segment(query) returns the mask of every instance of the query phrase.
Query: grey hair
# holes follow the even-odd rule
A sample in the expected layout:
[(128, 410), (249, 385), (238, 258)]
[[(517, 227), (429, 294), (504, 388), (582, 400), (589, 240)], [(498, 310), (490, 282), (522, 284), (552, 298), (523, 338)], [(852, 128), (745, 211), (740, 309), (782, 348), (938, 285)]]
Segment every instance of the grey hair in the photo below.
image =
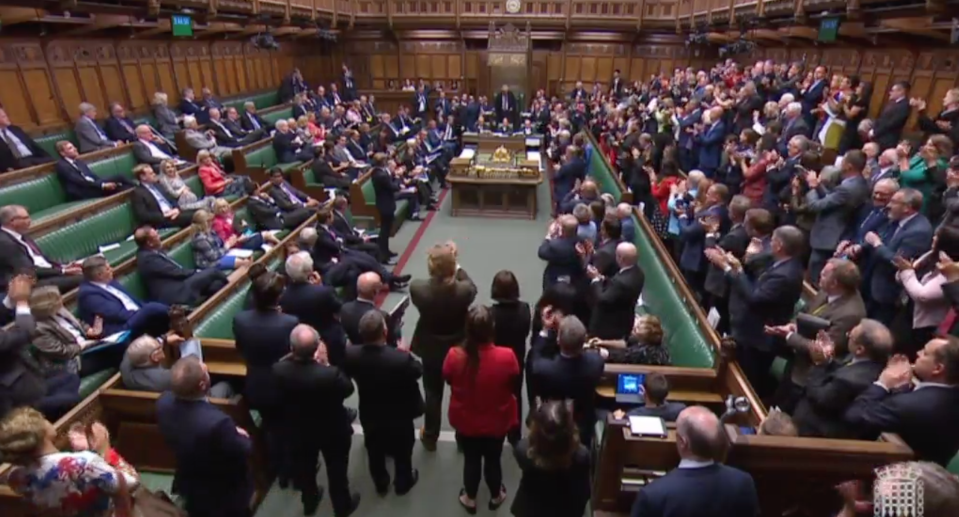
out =
[(573, 348), (581, 348), (586, 339), (586, 329), (582, 322), (575, 316), (566, 316), (560, 321), (557, 339), (558, 346), (562, 349)]
[(150, 357), (161, 345), (154, 337), (147, 335), (142, 335), (131, 342), (126, 351), (126, 355), (131, 365), (136, 368), (142, 368), (151, 365)]
[(312, 227), (302, 229), (297, 239), (298, 244), (307, 246), (312, 247), (315, 243), (318, 237), (318, 234), (316, 229)]
[(85, 115), (88, 112), (97, 108), (92, 104), (87, 102), (83, 102), (79, 105), (78, 109), (81, 115)]
[(899, 191), (902, 195), (904, 204), (917, 211), (922, 207), (923, 195), (921, 191), (911, 188), (904, 188)]
[(81, 267), (84, 279), (90, 281), (104, 268), (109, 264), (106, 258), (101, 255), (94, 255), (84, 260)]
[(302, 323), (295, 326), (290, 335), (290, 345), (294, 356), (302, 358), (313, 355), (319, 346), (321, 341), (320, 336), (317, 330), (311, 326)]
[(309, 253), (305, 251), (301, 251), (292, 255), (286, 260), (285, 269), (288, 276), (294, 282), (306, 282), (313, 270), (313, 260)]
[(198, 124), (197, 119), (193, 116), (188, 115), (183, 118), (183, 124), (185, 128), (193, 128), (198, 126)]
[(20, 210), (26, 210), (24, 206), (18, 205), (8, 205), (0, 207), (0, 225), (6, 225), (15, 218)]
[(802, 111), (802, 104), (794, 101), (787, 104), (785, 110), (786, 112), (795, 113)]

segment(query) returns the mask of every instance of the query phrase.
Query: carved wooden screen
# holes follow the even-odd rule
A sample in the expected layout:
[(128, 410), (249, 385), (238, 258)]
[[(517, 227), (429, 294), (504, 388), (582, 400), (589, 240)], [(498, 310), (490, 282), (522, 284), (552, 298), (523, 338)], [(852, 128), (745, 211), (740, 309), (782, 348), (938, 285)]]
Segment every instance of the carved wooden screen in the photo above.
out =
[(490, 74), (490, 93), (494, 94), (499, 91), (502, 85), (506, 85), (516, 94), (518, 99), (525, 99), (527, 95), (529, 70), (529, 33), (520, 31), (510, 24), (498, 30), (491, 23), (487, 58)]

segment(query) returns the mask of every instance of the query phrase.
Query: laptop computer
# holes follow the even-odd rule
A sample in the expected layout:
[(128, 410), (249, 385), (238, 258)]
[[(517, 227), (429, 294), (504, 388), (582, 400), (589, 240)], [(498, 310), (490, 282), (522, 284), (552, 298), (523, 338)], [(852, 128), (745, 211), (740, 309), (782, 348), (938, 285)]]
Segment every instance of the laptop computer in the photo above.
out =
[(617, 403), (626, 404), (640, 404), (644, 402), (644, 396), (643, 383), (645, 378), (645, 374), (618, 374), (617, 385), (615, 399)]

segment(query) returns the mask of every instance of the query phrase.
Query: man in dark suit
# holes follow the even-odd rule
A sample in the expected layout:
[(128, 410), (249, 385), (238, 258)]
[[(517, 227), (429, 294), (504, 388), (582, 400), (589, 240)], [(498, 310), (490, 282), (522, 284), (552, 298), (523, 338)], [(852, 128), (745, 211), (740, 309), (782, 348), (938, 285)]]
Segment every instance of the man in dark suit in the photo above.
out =
[(348, 267), (354, 270), (356, 275), (365, 272), (375, 272), (393, 289), (402, 289), (410, 279), (410, 275), (394, 275), (382, 266), (376, 259), (365, 253), (344, 248), (343, 244), (330, 227), (332, 220), (332, 211), (327, 207), (323, 207), (318, 214), (317, 239), (311, 252), (316, 264), (316, 269), (324, 274), (330, 274), (330, 269), (334, 267)]
[[(595, 350), (583, 350), (586, 339), (586, 329), (576, 316), (566, 316), (559, 322), (557, 340), (560, 353), (552, 357), (542, 356), (537, 351), (530, 365), (531, 384), (536, 394), (544, 400), (571, 400), (581, 442), (589, 447), (593, 436), (595, 420), (595, 390), (599, 383), (604, 369), (604, 362), (599, 352)], [(539, 347), (533, 347), (531, 353)]]
[(178, 167), (185, 165), (185, 162), (178, 157), (175, 151), (170, 145), (154, 134), (152, 128), (144, 123), (135, 128), (135, 134), (136, 138), (132, 140), (134, 156), (138, 163), (151, 165), (158, 171), (161, 163), (166, 160), (173, 160), (177, 163)]
[(291, 163), (303, 161), (304, 162), (311, 160), (313, 156), (312, 148), (300, 139), (296, 132), (292, 129), (287, 121), (281, 119), (277, 122), (272, 144), (279, 163)]
[(519, 112), (519, 108), (516, 97), (510, 90), (508, 85), (503, 84), (500, 93), (496, 95), (495, 100), (496, 120), (501, 121), (506, 118), (511, 124), (515, 124), (516, 118)]
[(140, 184), (132, 190), (131, 203), (134, 214), (139, 223), (152, 226), (157, 228), (174, 227), (184, 228), (192, 224), (192, 220), (195, 210), (179, 210), (176, 200), (169, 198), (164, 190), (160, 188), (156, 172), (150, 165), (140, 164), (134, 168), (134, 173)]
[(118, 103), (113, 103), (110, 107), (111, 116), (106, 119), (104, 123), (104, 131), (109, 139), (118, 142), (134, 142), (137, 138), (135, 130), (136, 125), (132, 119), (126, 115), (124, 107)]
[(698, 159), (698, 167), (710, 180), (714, 175), (720, 164), (723, 147), (723, 142), (726, 135), (726, 126), (723, 120), (723, 109), (719, 107), (714, 107), (705, 112), (703, 119), (703, 129), (694, 136), (695, 146), (699, 148)]
[(595, 268), (600, 275), (606, 277), (612, 277), (620, 270), (616, 260), (616, 253), (617, 247), (622, 240), (621, 235), (622, 227), (619, 221), (614, 218), (605, 218), (600, 228), (599, 241), (593, 252), (590, 265)]
[[(893, 347), (893, 337), (885, 326), (875, 320), (863, 319), (849, 332), (848, 347), (837, 348), (831, 340), (810, 343), (811, 352), (816, 363), (809, 371), (804, 383), (805, 392), (792, 414), (800, 435), (838, 439), (857, 439), (860, 433), (844, 421), (843, 415), (861, 393), (877, 380), (885, 366)], [(843, 357), (843, 349), (848, 349), (850, 355)]]
[(563, 163), (553, 176), (553, 198), (555, 206), (554, 212), (560, 212), (560, 203), (575, 189), (577, 182), (581, 182), (585, 181), (587, 170), (587, 165), (583, 158), (583, 154), (582, 149), (575, 145), (571, 145), (566, 148)]
[(392, 347), (397, 347), (400, 340), (400, 330), (387, 312), (377, 308), (375, 299), (377, 294), (383, 287), (382, 281), (376, 272), (367, 272), (362, 274), (357, 278), (356, 287), (357, 296), (354, 300), (343, 304), (340, 313), (340, 321), (349, 339), (352, 344), (364, 343), (360, 333), (360, 322), (363, 316), (372, 311), (378, 311), (384, 318), (388, 326), (387, 344)]
[(355, 81), (352, 72), (345, 63), (342, 66), (342, 80), (341, 78), (343, 95), (344, 100), (348, 101), (352, 101), (357, 98), (357, 90)]
[(587, 271), (592, 283), (591, 287), (594, 306), (589, 327), (589, 335), (605, 340), (625, 339), (631, 332), (635, 315), (635, 306), (644, 286), (644, 274), (637, 264), (637, 251), (634, 243), (622, 242), (616, 246), (616, 263), (618, 270), (615, 275), (607, 278), (601, 275), (597, 268), (590, 266)]
[(869, 132), (870, 139), (878, 144), (882, 150), (896, 147), (902, 137), (902, 133), (911, 113), (911, 108), (908, 98), (910, 87), (909, 82), (901, 81), (893, 84), (889, 92), (889, 103), (885, 106), (880, 115), (876, 120), (874, 128)]
[(129, 331), (132, 339), (144, 334), (155, 336), (163, 336), (169, 329), (169, 306), (162, 303), (152, 302), (145, 303), (130, 294), (120, 283), (115, 280), (112, 268), (107, 260), (98, 254), (83, 260), (83, 282), (79, 287), (77, 301), (77, 317), (91, 326), (96, 318), (102, 319), (103, 335), (107, 336), (124, 331)]
[[(674, 422), (678, 419), (679, 415), (686, 407), (684, 403), (668, 401), (669, 383), (665, 375), (658, 372), (653, 372), (646, 375), (642, 383), (643, 391), (643, 405), (627, 411), (629, 416), (650, 416), (659, 417), (668, 422)], [(601, 354), (608, 354), (608, 349), (600, 349)]]
[(420, 86), (415, 93), (411, 101), (412, 109), (412, 118), (422, 120), (429, 111), (428, 96), (424, 86)]
[(935, 118), (931, 118), (926, 111), (927, 106), (925, 99), (913, 99), (909, 102), (915, 107), (919, 115), (917, 120), (919, 127), (924, 133), (924, 140), (935, 134), (943, 134), (948, 136), (953, 143), (954, 149), (959, 145), (959, 89), (953, 88), (946, 92), (943, 102), (942, 110)]
[(728, 186), (718, 183), (710, 186), (706, 193), (705, 199), (701, 207), (694, 211), (693, 207), (688, 205), (678, 206), (675, 211), (678, 215), (682, 251), (680, 255), (679, 267), (693, 293), (703, 297), (703, 290), (708, 264), (703, 253), (706, 245), (707, 234), (725, 231), (730, 225), (726, 204), (728, 197)]
[(318, 456), (321, 451), (325, 460), (331, 501), (336, 517), (347, 517), (355, 511), (360, 501), (359, 493), (351, 492), (347, 475), (353, 431), (344, 401), (354, 392), (353, 383), (340, 368), (331, 365), (325, 345), (316, 329), (301, 323), (295, 327), (290, 338), (291, 353), (271, 367), (277, 383), (283, 418), (290, 449), (294, 487), (300, 491), (305, 515), (315, 515), (323, 493), (316, 483)]
[(162, 243), (157, 231), (149, 226), (141, 226), (134, 232), (134, 239), (138, 248), (136, 266), (151, 299), (169, 305), (183, 305), (195, 307), (224, 287), (228, 281), (226, 275), (215, 267), (199, 270), (189, 270), (177, 263), (162, 250)]
[(393, 483), (397, 495), (406, 495), (418, 481), (418, 471), (412, 468), (412, 452), (415, 441), (413, 435), (414, 419), (423, 414), (423, 401), (418, 382), (423, 373), (423, 365), (405, 349), (398, 349), (387, 345), (389, 333), (385, 317), (378, 311), (369, 311), (360, 319), (358, 331), (360, 340), (347, 349), (344, 371), (355, 381), (359, 391), (360, 419), (364, 432), (364, 440), (367, 451), (369, 468), (378, 494), (384, 495), (389, 491), (390, 477), (385, 464), (385, 457), (393, 457), (395, 477)]
[(262, 130), (265, 132), (269, 132), (271, 128), (269, 124), (261, 116), (257, 114), (255, 103), (249, 101), (244, 104), (244, 112), (241, 118), (241, 127), (245, 130), (251, 132), (258, 130)]
[(60, 289), (61, 293), (65, 293), (76, 288), (82, 280), (80, 266), (76, 263), (61, 265), (46, 255), (29, 235), (31, 220), (25, 207), (17, 205), (0, 206), (0, 291), (5, 290), (9, 281), (17, 275), (28, 274), (36, 279), (39, 286), (54, 285)]
[(809, 244), (812, 251), (808, 267), (810, 280), (818, 285), (820, 272), (825, 263), (835, 252), (842, 236), (854, 225), (860, 209), (870, 196), (870, 188), (862, 173), (865, 163), (865, 156), (860, 150), (851, 150), (842, 158), (842, 181), (834, 188), (830, 189), (820, 183), (820, 178), (814, 171), (807, 172), (805, 180), (809, 188), (806, 197), (803, 212), (815, 214), (816, 218), (810, 232)]
[(563, 215), (550, 228), (549, 233), (540, 246), (538, 252), (539, 258), (547, 262), (543, 275), (543, 290), (558, 282), (568, 283), (575, 287), (581, 287), (585, 279), (585, 269), (580, 255), (577, 250), (578, 239), (576, 235), (578, 223), (574, 216), (568, 215)]
[[(873, 440), (882, 432), (897, 433), (916, 454), (916, 459), (930, 461), (946, 466), (959, 450), (959, 339), (949, 336), (930, 340), (919, 353), (914, 365), (910, 365), (908, 359), (901, 355), (894, 356), (879, 376), (879, 380), (864, 390), (844, 414), (845, 422), (857, 429), (862, 439)], [(918, 381), (914, 385), (914, 376)]]
[(332, 210), (333, 221), (330, 226), (338, 238), (342, 240), (343, 245), (349, 249), (365, 252), (375, 258), (379, 258), (379, 249), (377, 244), (367, 235), (362, 235), (354, 229), (345, 215), (346, 210), (348, 207), (348, 201), (346, 197), (338, 196), (333, 200), (333, 212)]
[(231, 148), (240, 147), (260, 140), (263, 135), (263, 131), (246, 132), (236, 121), (235, 108), (227, 108), (233, 111), (233, 121), (228, 118), (224, 119), (219, 109), (214, 108), (209, 111), (210, 120), (208, 125), (213, 131), (218, 145)]
[[(188, 340), (177, 334), (172, 333), (158, 338), (147, 335), (143, 335), (131, 341), (119, 366), (123, 387), (130, 390), (134, 390), (161, 393), (172, 389), (172, 370), (165, 365), (166, 360), (164, 345), (180, 349), (181, 357), (197, 356), (201, 346), (199, 340), (192, 338)], [(208, 397), (225, 399), (232, 397), (234, 393), (229, 383), (221, 381), (211, 386), (207, 392)]]
[(774, 231), (770, 243), (773, 263), (756, 275), (745, 272), (739, 260), (714, 248), (706, 250), (707, 258), (725, 271), (731, 285), (729, 306), (732, 336), (737, 345), (737, 358), (747, 377), (760, 396), (768, 395), (771, 391), (768, 375), (769, 369), (782, 343), (781, 339), (765, 334), (765, 327), (787, 324), (791, 319), (797, 302), (802, 293), (804, 272), (799, 258), (804, 246), (804, 235), (798, 228), (791, 226), (781, 226)]
[(254, 490), (252, 473), (248, 462), (253, 448), (248, 432), (238, 426), (230, 417), (208, 401), (206, 394), (210, 386), (210, 379), (205, 365), (194, 356), (188, 356), (177, 361), (172, 368), (171, 377), (172, 390), (163, 394), (157, 402), (156, 415), (159, 429), (167, 446), (173, 451), (176, 459), (175, 483), (178, 493), (185, 501), (185, 509), (189, 514), (213, 517), (252, 517), (249, 506)]
[(19, 169), (54, 161), (36, 142), (19, 127), (12, 124), (5, 110), (0, 109), (0, 174)]
[(256, 226), (260, 230), (295, 230), (312, 216), (312, 211), (304, 206), (288, 211), (282, 210), (269, 192), (264, 191), (250, 196), (247, 207)]
[(856, 257), (863, 263), (862, 270), (872, 272), (869, 276), (869, 296), (866, 300), (868, 316), (890, 326), (897, 313), (897, 305), (903, 286), (896, 280), (897, 266), (892, 262), (896, 256), (906, 260), (914, 260), (930, 249), (933, 235), (933, 228), (926, 216), (920, 213), (923, 201), (923, 194), (916, 189), (905, 188), (896, 192), (888, 204), (888, 219), (892, 222), (886, 227), (883, 235), (873, 232), (865, 233), (862, 245), (853, 245), (847, 252), (849, 256)]
[(792, 102), (787, 105), (784, 111), (783, 120), (783, 128), (782, 133), (779, 139), (779, 149), (781, 154), (785, 155), (789, 154), (787, 147), (791, 139), (799, 135), (809, 138), (811, 134), (811, 130), (803, 116), (802, 109), (802, 104), (798, 102)]
[(209, 119), (205, 108), (195, 100), (195, 91), (191, 88), (185, 88), (182, 93), (180, 102), (178, 107), (181, 113), (185, 116), (193, 116), (201, 124), (205, 124)]
[(813, 110), (818, 109), (823, 100), (825, 90), (828, 86), (828, 74), (825, 66), (819, 66), (814, 69), (813, 76), (813, 82), (809, 87), (800, 92), (800, 100), (802, 107), (802, 113), (807, 127), (811, 128), (815, 126), (815, 117)]
[(640, 490), (632, 508), (631, 517), (725, 517), (730, 516), (753, 517), (760, 515), (759, 501), (754, 481), (748, 473), (719, 463), (725, 455), (728, 439), (721, 423), (712, 411), (699, 405), (682, 410), (677, 421), (677, 449), (681, 459), (678, 467)]
[(317, 331), (325, 344), (330, 364), (341, 366), (347, 344), (347, 336), (340, 321), (341, 302), (333, 288), (323, 284), (319, 274), (314, 271), (313, 260), (308, 251), (302, 251), (291, 256), (286, 261), (285, 268), (289, 282), (280, 300), (280, 305), (283, 312), (297, 317), (301, 323), (308, 325)]
[(68, 198), (76, 201), (108, 196), (134, 187), (134, 183), (122, 175), (115, 175), (104, 178), (97, 176), (84, 161), (79, 159), (79, 152), (71, 141), (58, 141), (56, 147), (62, 158), (56, 163), (55, 168), (59, 180)]
[(269, 175), (270, 186), (267, 191), (278, 207), (285, 212), (291, 212), (301, 208), (314, 209), (319, 205), (319, 201), (298, 190), (287, 182), (284, 177), (282, 170), (278, 167), (270, 168)]
[(372, 181), (375, 197), (375, 202), (380, 221), (377, 245), (379, 246), (380, 260), (387, 260), (396, 255), (389, 247), (389, 242), (395, 217), (397, 196), (401, 196), (409, 200), (410, 219), (419, 220), (413, 216), (418, 208), (415, 188), (404, 188), (398, 179), (389, 170), (386, 163), (387, 156), (383, 153), (378, 153), (373, 156), (372, 164), (373, 168), (372, 176), (368, 181)]
[[(705, 244), (706, 249), (717, 247), (725, 252), (731, 253), (736, 259), (742, 261), (750, 239), (744, 223), (747, 211), (751, 208), (751, 201), (747, 196), (738, 195), (733, 197), (729, 204), (728, 211), (731, 225), (727, 232), (721, 233), (718, 228), (716, 232), (708, 231), (706, 235)], [(728, 285), (722, 269), (713, 264), (708, 264), (704, 285), (704, 293), (706, 294), (705, 307), (716, 309), (720, 317), (717, 331), (721, 333), (728, 332), (729, 328), (728, 295)]]

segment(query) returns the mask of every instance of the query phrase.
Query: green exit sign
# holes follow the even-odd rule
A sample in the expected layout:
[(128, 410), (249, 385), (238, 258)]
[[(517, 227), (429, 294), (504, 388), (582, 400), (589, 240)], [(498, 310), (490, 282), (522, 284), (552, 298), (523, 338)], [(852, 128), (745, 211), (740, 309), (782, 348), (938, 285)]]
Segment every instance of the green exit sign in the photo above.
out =
[(191, 16), (184, 14), (176, 14), (171, 17), (172, 23), (172, 35), (175, 37), (193, 37), (193, 22)]

